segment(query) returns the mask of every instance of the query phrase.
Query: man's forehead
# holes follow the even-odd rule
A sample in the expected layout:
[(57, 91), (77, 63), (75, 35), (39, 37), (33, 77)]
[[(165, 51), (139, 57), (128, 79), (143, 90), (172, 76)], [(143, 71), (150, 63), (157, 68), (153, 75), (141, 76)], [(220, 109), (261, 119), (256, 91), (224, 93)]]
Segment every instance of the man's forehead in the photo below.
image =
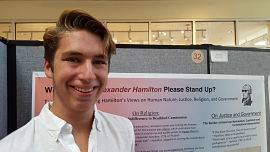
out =
[[(105, 44), (100, 38), (98, 35), (92, 33), (85, 30), (77, 30), (73, 31), (67, 31), (63, 32), (59, 41), (57, 52), (59, 48), (62, 55), (63, 53), (67, 54), (71, 54), (75, 55), (84, 54), (91, 54), (93, 53), (98, 54), (100, 55), (96, 55), (101, 57), (103, 56), (107, 57), (108, 52), (106, 49)], [(87, 33), (90, 35), (83, 35)], [(93, 37), (89, 39), (88, 40), (89, 37), (88, 36)], [(92, 46), (93, 44), (94, 43), (97, 45)], [(76, 40), (74, 42), (74, 39), (78, 39)], [(88, 38), (85, 38), (85, 36), (88, 37)], [(80, 43), (81, 41), (82, 43), (82, 44)]]

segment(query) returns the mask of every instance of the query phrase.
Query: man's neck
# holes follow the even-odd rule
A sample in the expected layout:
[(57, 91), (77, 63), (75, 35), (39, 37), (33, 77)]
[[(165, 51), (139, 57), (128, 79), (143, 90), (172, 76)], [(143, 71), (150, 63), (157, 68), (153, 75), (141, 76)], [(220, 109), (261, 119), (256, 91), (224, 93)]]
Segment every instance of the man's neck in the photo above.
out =
[(62, 105), (57, 103), (54, 103), (52, 107), (50, 108), (51, 112), (60, 118), (64, 120), (68, 123), (72, 125), (73, 129), (72, 128), (72, 133), (74, 137), (74, 139), (79, 148), (81, 152), (87, 152), (88, 150), (88, 146), (90, 133), (92, 129), (92, 125), (94, 120), (94, 107), (91, 108), (87, 111), (82, 112), (74, 111), (70, 110), (66, 108)]
[(64, 120), (68, 123), (71, 124), (74, 130), (79, 130), (84, 131), (89, 130), (90, 133), (92, 125), (94, 118), (94, 107), (89, 109), (88, 111), (78, 112), (79, 111), (74, 111), (64, 108), (61, 104), (55, 103), (54, 102), (50, 108), (50, 111), (55, 115), (60, 118)]

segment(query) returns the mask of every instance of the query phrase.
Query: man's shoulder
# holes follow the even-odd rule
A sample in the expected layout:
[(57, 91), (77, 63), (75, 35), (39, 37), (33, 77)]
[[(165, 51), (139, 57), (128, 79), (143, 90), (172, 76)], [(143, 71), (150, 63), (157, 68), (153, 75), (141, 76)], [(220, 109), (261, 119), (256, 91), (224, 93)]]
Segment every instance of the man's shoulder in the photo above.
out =
[(122, 116), (117, 115), (105, 112), (98, 110), (97, 112), (99, 116), (99, 118), (102, 122), (103, 123), (109, 124), (112, 125), (116, 125), (117, 127), (121, 126), (125, 127), (129, 127), (133, 128), (132, 124), (130, 120)]
[[(124, 117), (113, 114), (108, 113), (106, 112), (98, 111), (98, 128), (102, 130), (100, 135), (104, 137), (105, 138), (99, 138), (102, 139), (104, 143), (104, 141), (113, 144), (110, 146), (114, 145), (113, 147), (115, 148), (114, 146), (117, 145), (123, 148), (122, 151), (134, 151), (135, 138), (133, 125), (132, 124), (130, 120)], [(126, 144), (121, 144), (121, 143), (125, 143)]]
[(113, 121), (120, 122), (118, 121), (126, 123), (130, 123), (130, 120), (125, 117), (117, 115), (110, 113), (109, 113), (102, 111), (99, 110), (97, 111), (100, 117), (100, 118)]
[(21, 147), (21, 148), (29, 146), (31, 146), (31, 142), (35, 131), (35, 122), (33, 118), (32, 120), (28, 122), (28, 123), (10, 134), (1, 140), (0, 141), (0, 149), (4, 151), (9, 151), (12, 149), (17, 149)]

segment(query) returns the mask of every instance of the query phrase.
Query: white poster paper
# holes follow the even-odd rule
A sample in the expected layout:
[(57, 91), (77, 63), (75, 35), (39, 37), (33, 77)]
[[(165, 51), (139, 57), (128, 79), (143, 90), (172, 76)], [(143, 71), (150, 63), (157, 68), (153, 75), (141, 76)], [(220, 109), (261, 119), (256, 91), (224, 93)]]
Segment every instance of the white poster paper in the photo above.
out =
[[(264, 76), (217, 75), (163, 74), (131, 74), (111, 73), (108, 82), (106, 89), (97, 102), (98, 108), (102, 110), (129, 118), (133, 122), (136, 139), (136, 152), (267, 152), (266, 121), (265, 103), (264, 80)], [(36, 79), (35, 87), (36, 91), (33, 91), (36, 105), (35, 115), (39, 113), (38, 109), (48, 101), (52, 101), (52, 90), (52, 82), (45, 77), (41, 78), (42, 74), (33, 74)]]

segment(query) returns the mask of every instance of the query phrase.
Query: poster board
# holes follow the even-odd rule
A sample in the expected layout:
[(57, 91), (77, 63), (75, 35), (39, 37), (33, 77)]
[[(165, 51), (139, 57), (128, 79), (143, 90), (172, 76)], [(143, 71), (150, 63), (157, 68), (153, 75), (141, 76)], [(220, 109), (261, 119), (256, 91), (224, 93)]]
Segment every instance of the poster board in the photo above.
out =
[[(177, 151), (181, 152), (192, 151), (239, 152), (267, 152), (266, 125), (265, 99), (264, 86), (264, 76), (220, 75), (210, 75), (170, 74), (139, 74), (130, 73), (128, 74), (114, 73), (109, 75), (109, 80), (106, 89), (97, 102), (98, 108), (104, 111), (124, 116), (130, 119), (134, 126), (136, 141), (136, 152), (152, 151), (154, 152)], [(53, 99), (43, 99), (43, 102), (48, 101)], [(36, 100), (35, 103), (40, 102)]]
[(32, 77), (32, 117), (37, 116), (40, 112), (43, 106), (48, 102), (52, 101), (53, 97), (53, 87), (52, 80), (46, 77), (45, 73), (43, 72), (33, 72)]

